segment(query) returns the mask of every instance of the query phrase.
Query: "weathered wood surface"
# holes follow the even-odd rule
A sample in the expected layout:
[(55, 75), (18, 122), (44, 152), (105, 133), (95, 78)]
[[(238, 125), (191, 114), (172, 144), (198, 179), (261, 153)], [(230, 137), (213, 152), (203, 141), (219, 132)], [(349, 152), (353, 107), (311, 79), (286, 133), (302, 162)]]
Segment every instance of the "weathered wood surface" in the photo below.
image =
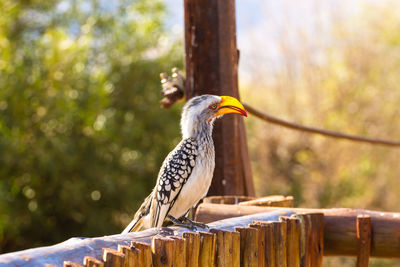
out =
[[(204, 94), (227, 95), (239, 98), (238, 87), (238, 54), (236, 41), (235, 0), (208, 1), (196, 0), (184, 0), (185, 38), (186, 62), (186, 95), (188, 99), (194, 96)], [(254, 196), (255, 194), (246, 139), (246, 135), (242, 116), (229, 115), (222, 120), (216, 120), (213, 136), (216, 153), (216, 164), (213, 181), (208, 195), (247, 195)]]
[[(238, 205), (247, 206), (264, 206), (285, 207), (294, 207), (294, 200), (293, 196), (287, 196), (287, 197), (280, 195), (272, 195), (274, 196), (269, 196), (258, 198), (252, 200), (242, 201), (239, 202)], [(237, 204), (235, 203), (220, 203), (223, 204)]]
[(356, 228), (357, 228), (358, 251), (357, 258), (356, 267), (368, 267), (369, 265), (369, 260), (371, 248), (371, 220), (370, 216), (366, 215), (359, 215), (357, 218), (357, 224)]
[[(85, 256), (89, 256), (99, 260), (102, 259), (102, 248), (118, 249), (118, 245), (130, 245), (133, 240), (132, 244), (140, 250), (141, 248), (137, 246), (138, 242), (151, 244), (151, 238), (156, 235), (165, 236), (182, 236), (183, 232), (190, 230), (179, 227), (169, 227), (171, 228), (153, 229), (121, 235), (121, 234), (109, 236), (93, 238), (72, 238), (64, 242), (51, 246), (32, 249), (11, 253), (0, 255), (0, 266), (44, 266), (47, 264), (58, 266), (62, 266), (64, 261), (72, 261), (81, 264)], [(211, 229), (198, 229), (207, 232), (212, 229), (218, 229), (226, 231), (234, 231), (234, 227), (239, 226), (247, 226), (255, 220), (278, 221), (280, 216), (289, 216), (295, 213), (288, 210), (289, 211), (276, 211), (230, 219), (208, 224)]]
[(333, 209), (313, 209), (291, 208), (267, 207), (244, 206), (234, 205), (212, 204), (201, 204), (197, 209), (195, 220), (207, 223), (213, 221), (240, 216), (271, 211), (291, 211), (297, 213), (306, 213), (319, 212), (324, 214), (324, 255), (343, 255), (356, 256), (358, 252), (357, 233), (356, 224), (358, 215), (369, 215), (371, 218), (372, 240), (371, 247), (371, 256), (376, 257), (387, 257), (400, 258), (400, 213), (372, 211), (368, 210), (339, 208)]

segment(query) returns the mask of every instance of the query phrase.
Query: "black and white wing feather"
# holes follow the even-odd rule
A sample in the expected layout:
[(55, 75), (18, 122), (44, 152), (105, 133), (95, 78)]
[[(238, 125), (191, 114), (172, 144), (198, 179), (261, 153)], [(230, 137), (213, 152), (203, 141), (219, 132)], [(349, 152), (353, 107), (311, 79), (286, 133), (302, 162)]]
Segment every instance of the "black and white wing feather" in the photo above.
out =
[(157, 201), (154, 219), (154, 227), (161, 227), (164, 220), (179, 195), (182, 188), (190, 176), (196, 163), (196, 157), (198, 153), (198, 146), (196, 140), (191, 138), (189, 138), (181, 141), (178, 145), (168, 156), (161, 167), (156, 186), (154, 198), (155, 197)]

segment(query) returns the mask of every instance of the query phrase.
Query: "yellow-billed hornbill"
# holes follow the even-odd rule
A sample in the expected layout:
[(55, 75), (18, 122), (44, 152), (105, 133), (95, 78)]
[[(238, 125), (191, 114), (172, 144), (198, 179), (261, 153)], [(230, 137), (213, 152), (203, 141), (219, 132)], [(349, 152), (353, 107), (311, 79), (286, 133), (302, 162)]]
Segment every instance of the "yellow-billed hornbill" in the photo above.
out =
[(243, 105), (237, 99), (227, 96), (203, 95), (192, 98), (185, 105), (181, 117), (182, 140), (176, 147), (165, 159), (159, 172), (157, 182), (155, 187), (136, 213), (133, 220), (125, 229), (122, 233), (137, 231), (154, 227), (161, 227), (164, 221), (167, 217), (177, 224), (184, 223), (176, 219), (187, 220), (184, 215), (206, 195), (211, 184), (215, 163), (215, 151), (212, 136), (213, 124), (216, 118), (228, 113), (236, 113), (248, 117)]

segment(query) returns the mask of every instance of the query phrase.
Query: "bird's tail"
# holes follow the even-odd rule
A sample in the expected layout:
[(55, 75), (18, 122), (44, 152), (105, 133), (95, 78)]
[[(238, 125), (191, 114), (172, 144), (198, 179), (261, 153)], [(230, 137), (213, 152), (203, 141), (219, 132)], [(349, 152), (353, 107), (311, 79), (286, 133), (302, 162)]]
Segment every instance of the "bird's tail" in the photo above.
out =
[(147, 198), (146, 198), (141, 206), (134, 216), (134, 218), (130, 223), (124, 230), (122, 234), (126, 233), (139, 231), (143, 228), (147, 228), (152, 227), (152, 225), (148, 225), (148, 220), (147, 216), (150, 212), (151, 205), (154, 194), (154, 189)]
[(143, 218), (138, 219), (140, 220), (135, 220), (135, 219), (131, 221), (129, 225), (123, 230), (122, 234), (124, 234), (126, 233), (139, 231), (141, 230)]

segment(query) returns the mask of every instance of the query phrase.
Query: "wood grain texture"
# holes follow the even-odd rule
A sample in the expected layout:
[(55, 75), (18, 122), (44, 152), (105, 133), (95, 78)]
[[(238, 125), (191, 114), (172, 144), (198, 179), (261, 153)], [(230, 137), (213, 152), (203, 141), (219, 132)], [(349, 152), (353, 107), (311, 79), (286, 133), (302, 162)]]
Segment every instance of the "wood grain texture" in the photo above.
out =
[[(236, 44), (235, 0), (208, 1), (196, 0), (184, 0), (185, 38), (186, 64), (186, 95), (188, 99), (194, 96), (203, 94), (228, 95), (239, 99), (238, 86), (238, 54)], [(208, 195), (255, 195), (254, 189), (243, 121), (242, 116), (228, 115), (224, 119), (216, 121), (213, 136), (216, 153), (216, 166), (214, 172), (214, 177)]]
[(184, 232), (182, 236), (186, 241), (186, 252), (187, 266), (190, 267), (198, 267), (199, 263), (200, 247), (200, 235), (201, 234), (188, 231)]
[(83, 263), (85, 267), (103, 267), (104, 265), (104, 263), (103, 262), (92, 257), (87, 256), (85, 257), (84, 258)]
[(292, 208), (268, 207), (244, 206), (235, 205), (207, 204), (200, 204), (195, 215), (195, 220), (207, 223), (214, 221), (230, 218), (259, 213), (275, 211), (281, 212), (310, 213), (315, 212), (325, 214), (323, 232), (324, 237), (323, 248), (323, 254), (331, 256), (339, 255), (346, 256), (356, 256), (358, 252), (356, 220), (357, 216), (361, 214), (369, 215), (371, 218), (372, 236), (371, 251), (371, 257), (377, 257), (400, 258), (400, 213), (372, 211), (368, 210), (339, 208), (335, 209), (314, 209)]
[(358, 249), (356, 266), (359, 267), (368, 267), (369, 265), (369, 260), (371, 249), (371, 219), (369, 215), (364, 215), (362, 214), (357, 216), (357, 233)]
[(199, 263), (199, 267), (211, 267), (215, 266), (216, 241), (216, 235), (212, 233), (204, 232), (199, 232), (200, 236), (200, 242)]
[(300, 219), (289, 217), (283, 216), (279, 219), (282, 221), (285, 221), (287, 226), (287, 266), (290, 267), (300, 267)]
[(259, 237), (259, 233), (257, 228), (245, 227), (235, 227), (236, 232), (240, 233), (240, 266), (245, 267), (257, 267), (259, 263), (259, 255), (258, 251)]
[(172, 266), (175, 255), (174, 246), (174, 240), (170, 238), (155, 236), (152, 240), (151, 246), (152, 254), (153, 266), (156, 267), (168, 267)]
[(104, 266), (107, 267), (123, 267), (124, 265), (125, 256), (123, 253), (119, 252), (116, 250), (108, 248), (103, 248), (103, 261), (105, 262)]

